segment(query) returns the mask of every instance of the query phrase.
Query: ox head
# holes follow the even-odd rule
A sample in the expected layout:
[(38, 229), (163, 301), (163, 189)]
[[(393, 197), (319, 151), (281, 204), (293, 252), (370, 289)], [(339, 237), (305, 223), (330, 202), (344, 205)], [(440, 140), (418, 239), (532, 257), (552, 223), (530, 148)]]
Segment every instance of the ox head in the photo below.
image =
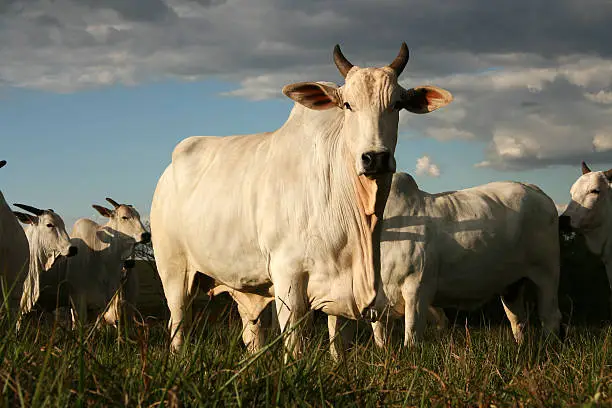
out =
[(345, 84), (337, 88), (314, 82), (303, 82), (287, 85), (283, 89), (283, 93), (294, 101), (314, 110), (342, 109), (344, 113), (343, 133), (346, 143), (353, 158), (357, 174), (374, 178), (379, 175), (395, 172), (396, 166), (394, 156), (397, 139), (399, 111), (405, 109), (414, 113), (428, 113), (448, 104), (453, 100), (452, 95), (446, 90), (432, 86), (423, 86), (409, 89), (405, 89), (398, 84), (398, 79), (408, 61), (409, 53), (406, 44), (402, 43), (399, 54), (390, 65), (380, 68), (361, 68), (353, 65), (345, 58), (337, 44), (333, 54), (336, 66), (345, 80)]
[(604, 221), (608, 217), (612, 216), (612, 214), (608, 214), (612, 204), (612, 189), (610, 185), (612, 182), (612, 169), (605, 171), (591, 171), (584, 161), (582, 164), (582, 174), (572, 186), (570, 190), (571, 200), (567, 208), (560, 218), (568, 217), (572, 228), (583, 230), (587, 230), (599, 227)]
[(134, 240), (137, 243), (148, 243), (151, 238), (151, 234), (147, 231), (141, 221), (139, 213), (132, 205), (120, 204), (110, 198), (105, 199), (114, 206), (113, 210), (97, 205), (91, 205), (103, 216), (109, 218), (107, 226)]
[(70, 257), (77, 254), (77, 247), (72, 245), (69, 237), (66, 231), (62, 218), (51, 209), (43, 210), (28, 205), (20, 204), (13, 204), (17, 207), (27, 211), (31, 214), (14, 211), (15, 216), (23, 223), (29, 225), (30, 227), (27, 233), (31, 250), (37, 251), (44, 259), (45, 268), (49, 269), (55, 260), (60, 255)]

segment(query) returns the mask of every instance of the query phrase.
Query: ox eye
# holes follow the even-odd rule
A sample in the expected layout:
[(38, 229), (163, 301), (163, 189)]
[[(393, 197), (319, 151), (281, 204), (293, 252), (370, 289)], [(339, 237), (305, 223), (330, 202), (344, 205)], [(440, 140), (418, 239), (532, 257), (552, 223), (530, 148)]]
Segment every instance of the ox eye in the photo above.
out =
[(52, 228), (55, 226), (53, 224), (49, 223), (46, 225), (48, 228)]
[(351, 105), (347, 102), (344, 102), (343, 107), (344, 105), (344, 108), (349, 110), (352, 111)]
[(123, 221), (124, 220), (128, 220), (128, 217), (126, 216), (122, 216)]
[(594, 189), (589, 193), (595, 194), (599, 194), (600, 192), (600, 190), (598, 189)]

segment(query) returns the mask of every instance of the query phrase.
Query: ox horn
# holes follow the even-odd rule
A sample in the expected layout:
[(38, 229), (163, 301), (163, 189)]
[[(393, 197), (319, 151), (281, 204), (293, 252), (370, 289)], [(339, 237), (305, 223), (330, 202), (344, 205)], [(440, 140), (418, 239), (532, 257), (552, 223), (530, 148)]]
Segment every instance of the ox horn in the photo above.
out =
[(402, 42), (399, 53), (391, 64), (388, 66), (393, 69), (397, 77), (399, 77), (403, 71), (409, 59), (409, 50), (405, 42)]
[(18, 207), (29, 212), (38, 216), (42, 215), (44, 212), (43, 210), (27, 205), (15, 203), (14, 206)]
[(581, 164), (582, 166), (582, 173), (583, 175), (591, 172), (591, 170), (583, 160)]
[(608, 170), (603, 172), (605, 176), (611, 184), (612, 182), (612, 169), (610, 169)]
[(0, 160), (0, 168), (4, 167), (6, 164), (7, 163), (6, 160)]
[(334, 62), (342, 76), (345, 78), (348, 73), (352, 68), (353, 64), (346, 59), (342, 53), (338, 44), (336, 44), (334, 48), (333, 54)]
[(115, 201), (111, 198), (107, 197), (106, 200), (113, 205), (115, 209), (121, 206), (120, 205), (120, 204)]

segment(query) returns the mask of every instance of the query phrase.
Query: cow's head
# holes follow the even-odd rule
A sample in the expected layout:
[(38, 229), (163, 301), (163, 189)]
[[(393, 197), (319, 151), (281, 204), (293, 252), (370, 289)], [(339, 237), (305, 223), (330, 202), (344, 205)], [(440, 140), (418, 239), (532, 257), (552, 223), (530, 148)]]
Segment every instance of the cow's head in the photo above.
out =
[(582, 174), (570, 189), (571, 201), (561, 217), (568, 217), (572, 228), (584, 230), (588, 230), (600, 226), (607, 218), (612, 216), (611, 210), (612, 200), (612, 190), (610, 186), (612, 182), (612, 170), (592, 172), (584, 161), (582, 163)]
[(70, 257), (76, 255), (78, 251), (76, 246), (72, 245), (69, 237), (66, 231), (62, 218), (51, 209), (43, 210), (28, 205), (20, 204), (14, 204), (15, 206), (32, 213), (30, 214), (14, 211), (15, 216), (23, 223), (29, 225), (27, 232), (29, 243), (31, 250), (36, 252), (43, 261), (46, 270), (48, 270), (59, 255)]
[(344, 109), (343, 131), (347, 145), (354, 159), (357, 174), (374, 178), (379, 175), (394, 172), (396, 167), (394, 156), (397, 139), (399, 111), (405, 109), (414, 113), (428, 113), (452, 102), (452, 96), (448, 91), (432, 86), (427, 86), (405, 89), (398, 84), (398, 79), (408, 61), (409, 53), (406, 44), (402, 43), (400, 52), (392, 63), (382, 68), (361, 68), (353, 65), (344, 57), (338, 45), (334, 49), (334, 61), (341, 74), (345, 79), (345, 84), (337, 88), (314, 82), (303, 82), (287, 85), (283, 89), (283, 93), (294, 101), (314, 110)]
[(134, 240), (137, 243), (147, 243), (151, 240), (151, 235), (145, 228), (141, 221), (139, 213), (132, 205), (120, 204), (110, 198), (106, 198), (107, 201), (113, 205), (114, 209), (112, 210), (102, 206), (94, 205), (92, 206), (103, 216), (109, 218), (107, 226)]

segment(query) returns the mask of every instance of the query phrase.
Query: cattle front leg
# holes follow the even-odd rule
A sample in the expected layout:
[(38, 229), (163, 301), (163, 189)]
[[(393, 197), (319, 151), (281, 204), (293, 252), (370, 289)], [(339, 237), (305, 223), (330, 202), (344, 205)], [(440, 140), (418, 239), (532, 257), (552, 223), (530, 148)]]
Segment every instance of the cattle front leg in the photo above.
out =
[(537, 287), (537, 292), (538, 314), (545, 332), (558, 334), (560, 329), (561, 315), (558, 305), (558, 273), (546, 273), (550, 271), (541, 271), (530, 275)]
[(354, 332), (347, 319), (343, 317), (328, 315), (328, 329), (330, 345), (330, 353), (333, 360), (337, 362), (341, 361), (350, 343), (353, 338)]
[(276, 309), (281, 332), (284, 336), (285, 352), (285, 362), (291, 354), (295, 359), (302, 353), (302, 343), (301, 338), (302, 332), (301, 328), (297, 324), (304, 317), (308, 310), (307, 303), (305, 300), (305, 290), (303, 278), (295, 275), (284, 275), (287, 277), (281, 277), (275, 280), (274, 285)]
[(240, 303), (238, 305), (238, 311), (241, 317), (243, 329), (242, 332), (242, 339), (249, 353), (254, 353), (260, 350), (265, 341), (264, 333), (262, 329), (261, 318), (257, 318), (256, 320), (252, 320), (248, 317), (246, 312)]
[(420, 283), (414, 282), (414, 278), (406, 281), (401, 289), (405, 304), (405, 322), (404, 345), (407, 347), (412, 347), (422, 339), (427, 319), (427, 315), (430, 303), (430, 299), (427, 293), (422, 289)]

